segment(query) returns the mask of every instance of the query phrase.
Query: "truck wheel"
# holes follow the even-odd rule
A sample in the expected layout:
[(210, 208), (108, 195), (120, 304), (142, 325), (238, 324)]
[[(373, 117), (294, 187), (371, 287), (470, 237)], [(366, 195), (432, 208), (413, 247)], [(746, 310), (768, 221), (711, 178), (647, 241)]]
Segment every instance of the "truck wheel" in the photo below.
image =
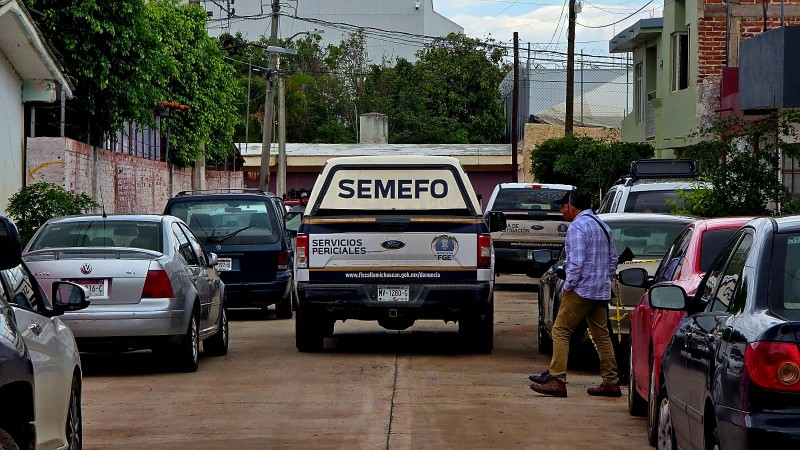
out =
[(459, 320), (459, 331), (466, 347), (476, 353), (485, 354), (491, 353), (493, 349), (494, 323), (494, 311), (493, 300), (484, 312)]
[(320, 319), (315, 318), (306, 311), (301, 309), (296, 312), (295, 324), (296, 332), (296, 347), (299, 352), (319, 352), (323, 350), (324, 344), (324, 327)]

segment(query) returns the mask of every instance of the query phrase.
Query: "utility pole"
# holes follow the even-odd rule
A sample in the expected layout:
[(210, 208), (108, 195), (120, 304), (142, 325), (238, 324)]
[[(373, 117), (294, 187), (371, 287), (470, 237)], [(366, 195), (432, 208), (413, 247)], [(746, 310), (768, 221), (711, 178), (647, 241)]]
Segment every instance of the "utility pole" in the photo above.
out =
[[(265, 101), (264, 119), (260, 173), (259, 185), (260, 189), (267, 191), (269, 186), (270, 170), (270, 148), (272, 139), (273, 119), (274, 110), (273, 106), (274, 96), (274, 88), (273, 75), (276, 71), (277, 59), (277, 55), (270, 52), (269, 63), (269, 69), (267, 75), (267, 91)], [(277, 46), (278, 20), (280, 8), (280, 0), (272, 0), (272, 8), (271, 29), (270, 46)]]
[(519, 122), (519, 51), (518, 32), (513, 32), (513, 39), (514, 50), (513, 73), (512, 114), (512, 128), (511, 132), (512, 146), (512, 182), (518, 182), (518, 142), (519, 138), (518, 134)]
[(276, 194), (280, 197), (287, 193), (286, 186), (286, 174), (287, 168), (286, 145), (286, 115), (285, 92), (285, 76), (279, 72), (280, 60), (278, 60), (278, 92), (279, 102), (278, 125), (278, 160), (277, 185)]
[(574, 79), (575, 35), (575, 23), (576, 19), (575, 4), (575, 0), (569, 0), (568, 40), (567, 57), (566, 90), (565, 121), (565, 134), (573, 133), (574, 111)]

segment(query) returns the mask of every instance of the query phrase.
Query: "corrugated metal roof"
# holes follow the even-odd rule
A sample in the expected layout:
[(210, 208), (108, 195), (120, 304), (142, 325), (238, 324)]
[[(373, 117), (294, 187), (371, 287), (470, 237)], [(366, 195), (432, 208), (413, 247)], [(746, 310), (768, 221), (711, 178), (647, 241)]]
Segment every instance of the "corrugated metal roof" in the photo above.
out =
[[(511, 144), (505, 144), (365, 144), (325, 144), (287, 143), (286, 148), (286, 157), (315, 157), (324, 156), (328, 157), (343, 156), (414, 155), (449, 156), (511, 156)], [(261, 156), (262, 143), (237, 143), (235, 148), (240, 149), (242, 156)], [(273, 143), (271, 147), (271, 154), (276, 155), (278, 150), (277, 144)]]

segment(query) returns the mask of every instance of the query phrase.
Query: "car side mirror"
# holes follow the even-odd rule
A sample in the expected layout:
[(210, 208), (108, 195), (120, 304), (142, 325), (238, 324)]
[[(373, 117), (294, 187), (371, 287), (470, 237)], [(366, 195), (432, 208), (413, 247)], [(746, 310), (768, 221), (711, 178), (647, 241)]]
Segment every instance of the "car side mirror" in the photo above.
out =
[(7, 270), (19, 266), (22, 261), (22, 249), (20, 237), (17, 228), (11, 220), (3, 216), (0, 216), (0, 256), (0, 270)]
[(75, 283), (63, 281), (55, 281), (52, 286), (53, 312), (58, 315), (68, 311), (75, 311), (84, 309), (90, 305), (90, 301), (87, 300), (88, 294), (87, 289), (82, 286)]
[(626, 286), (637, 287), (646, 287), (648, 276), (649, 276), (646, 270), (642, 268), (629, 268), (619, 272), (618, 277), (620, 283)]
[(291, 211), (286, 214), (285, 221), (285, 226), (287, 231), (296, 235), (299, 229), (302, 222), (303, 212), (299, 211)]
[(208, 254), (208, 263), (210, 267), (214, 267), (217, 266), (218, 262), (218, 257), (216, 253), (212, 252)]
[(685, 291), (680, 286), (665, 284), (663, 285), (656, 285), (649, 290), (649, 297), (650, 305), (656, 309), (673, 310), (679, 311), (686, 310), (688, 299)]
[(488, 214), (488, 224), (490, 232), (502, 231), (506, 229), (507, 225), (505, 216), (503, 212), (497, 211), (490, 211)]

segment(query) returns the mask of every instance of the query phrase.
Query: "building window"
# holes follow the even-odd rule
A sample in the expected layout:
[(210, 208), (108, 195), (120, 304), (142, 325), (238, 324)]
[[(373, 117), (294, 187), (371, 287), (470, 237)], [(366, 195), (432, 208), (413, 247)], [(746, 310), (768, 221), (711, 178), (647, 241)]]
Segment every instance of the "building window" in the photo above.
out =
[(689, 68), (689, 48), (688, 33), (684, 32), (672, 34), (672, 65), (673, 69), (672, 84), (672, 90), (676, 91), (688, 88)]
[(800, 159), (784, 157), (783, 170), (783, 182), (791, 194), (792, 198), (800, 198)]
[(644, 83), (643, 64), (639, 63), (635, 65), (635, 78), (636, 82), (635, 89), (635, 93), (637, 112), (636, 110), (637, 124), (642, 124), (645, 120), (646, 98), (644, 91)]

